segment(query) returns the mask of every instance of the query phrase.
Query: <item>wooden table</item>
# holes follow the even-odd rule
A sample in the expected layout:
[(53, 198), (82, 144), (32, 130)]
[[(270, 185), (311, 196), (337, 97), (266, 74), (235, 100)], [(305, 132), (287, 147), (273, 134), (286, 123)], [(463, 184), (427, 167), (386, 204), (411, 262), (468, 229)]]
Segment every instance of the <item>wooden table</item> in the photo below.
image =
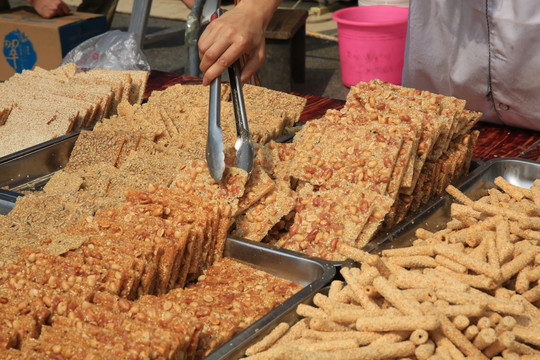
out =
[[(485, 161), (495, 158), (510, 157), (515, 157), (538, 161), (540, 161), (540, 132), (533, 131), (504, 126), (500, 126), (481, 122), (474, 127), (481, 132), (474, 152), (473, 157), (480, 160)], [(168, 86), (180, 83), (185, 84), (201, 84), (200, 78), (157, 71), (152, 71), (150, 75), (145, 95), (147, 97), (155, 90), (165, 90)], [(344, 105), (344, 101), (340, 100), (315, 96), (293, 93), (307, 98), (307, 103), (299, 121), (306, 121), (321, 117), (329, 108), (339, 108)]]
[(277, 9), (272, 18), (266, 30), (266, 60), (257, 72), (263, 84), (265, 79), (272, 78), (275, 88), (285, 91), (290, 91), (292, 87), (292, 82), (303, 83), (305, 80), (305, 54), (306, 20), (308, 16), (308, 11), (303, 9)]

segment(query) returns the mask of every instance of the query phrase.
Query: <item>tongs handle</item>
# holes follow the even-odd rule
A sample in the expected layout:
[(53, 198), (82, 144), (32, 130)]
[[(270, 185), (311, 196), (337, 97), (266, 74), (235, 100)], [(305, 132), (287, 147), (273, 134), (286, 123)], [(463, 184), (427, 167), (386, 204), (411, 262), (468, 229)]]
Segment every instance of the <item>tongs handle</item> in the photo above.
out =
[(237, 137), (235, 147), (237, 151), (236, 158), (236, 166), (245, 170), (250, 175), (253, 169), (254, 157), (254, 146), (252, 137), (250, 133), (242, 88), (241, 76), (241, 68), (240, 59), (237, 59), (228, 69), (235, 118)]
[[(217, 182), (221, 181), (225, 167), (225, 159), (223, 142), (223, 138), (220, 120), (221, 104), (221, 74), (210, 83), (209, 98), (208, 127), (208, 131), (206, 149), (206, 159), (209, 171), (213, 179)], [(218, 6), (211, 18), (215, 18), (220, 15), (221, 11)]]
[(221, 102), (221, 75), (215, 78), (210, 84), (209, 97), (209, 120), (208, 127), (221, 127), (220, 122), (220, 114), (221, 110), (220, 106)]
[(243, 94), (242, 89), (242, 85), (240, 76), (241, 70), (240, 64), (240, 60), (236, 60), (228, 69), (231, 88), (231, 93), (233, 104), (235, 119), (236, 123), (237, 137), (249, 136), (249, 129)]

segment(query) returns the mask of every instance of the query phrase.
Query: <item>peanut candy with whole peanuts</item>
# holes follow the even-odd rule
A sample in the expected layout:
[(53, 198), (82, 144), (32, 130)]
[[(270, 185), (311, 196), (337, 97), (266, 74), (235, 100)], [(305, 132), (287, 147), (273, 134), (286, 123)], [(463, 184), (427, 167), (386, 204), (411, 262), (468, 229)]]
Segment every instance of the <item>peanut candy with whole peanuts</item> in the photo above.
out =
[(341, 241), (351, 244), (355, 244), (373, 209), (373, 198), (355, 192), (337, 188), (329, 190), (321, 189), (314, 191), (313, 186), (307, 184), (298, 191), (295, 219), (287, 235), (280, 241), (279, 246), (292, 250), (301, 251), (310, 255), (336, 260), (342, 257), (336, 250), (337, 241)]
[(181, 169), (171, 185), (171, 188), (178, 188), (190, 194), (197, 194), (208, 200), (222, 200), (231, 206), (233, 215), (238, 209), (238, 205), (239, 199), (243, 196), (248, 178), (247, 172), (239, 168), (226, 166), (220, 183), (217, 183), (211, 176), (205, 161), (200, 161), (194, 160)]
[(231, 234), (254, 241), (261, 241), (270, 233), (272, 228), (294, 209), (296, 198), (296, 193), (289, 189), (274, 189), (249, 208), (242, 214), (235, 219), (235, 227)]
[(325, 118), (308, 122), (295, 137), (295, 155), (291, 164), (293, 175), (299, 179), (315, 185), (322, 185), (327, 187), (348, 185), (361, 187), (379, 194), (386, 194), (399, 152), (402, 147), (403, 139), (397, 126), (356, 126), (345, 123), (324, 121)]

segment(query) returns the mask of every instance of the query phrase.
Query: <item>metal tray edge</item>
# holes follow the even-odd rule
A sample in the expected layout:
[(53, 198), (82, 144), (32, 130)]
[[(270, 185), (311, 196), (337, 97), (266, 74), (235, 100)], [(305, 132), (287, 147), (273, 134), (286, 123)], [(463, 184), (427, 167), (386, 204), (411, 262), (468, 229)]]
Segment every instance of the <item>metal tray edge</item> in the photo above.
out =
[(228, 240), (243, 242), (252, 246), (259, 246), (270, 251), (312, 262), (319, 265), (323, 271), (322, 276), (301, 289), (300, 291), (282, 303), (248, 327), (243, 330), (230, 340), (222, 345), (206, 357), (205, 360), (212, 360), (239, 359), (238, 352), (246, 350), (249, 346), (257, 341), (267, 334), (278, 324), (294, 312), (299, 304), (310, 302), (314, 295), (330, 283), (335, 278), (336, 272), (336, 267), (329, 261), (322, 259), (311, 257), (304, 254), (288, 250), (265, 244), (255, 243), (251, 241), (243, 239), (236, 239), (228, 237)]
[[(432, 214), (447, 203), (453, 201), (449, 195), (444, 193), (431, 203), (426, 205), (418, 212), (403, 220), (401, 224), (391, 229), (387, 232), (379, 236), (370, 242), (364, 249), (368, 252), (377, 252), (381, 247), (386, 245), (399, 236), (416, 227)], [(490, 170), (495, 165), (507, 163), (515, 163), (532, 164), (540, 166), (539, 162), (533, 160), (518, 158), (495, 158), (484, 162), (455, 185), (459, 190), (464, 191), (469, 188), (479, 180), (483, 174)]]

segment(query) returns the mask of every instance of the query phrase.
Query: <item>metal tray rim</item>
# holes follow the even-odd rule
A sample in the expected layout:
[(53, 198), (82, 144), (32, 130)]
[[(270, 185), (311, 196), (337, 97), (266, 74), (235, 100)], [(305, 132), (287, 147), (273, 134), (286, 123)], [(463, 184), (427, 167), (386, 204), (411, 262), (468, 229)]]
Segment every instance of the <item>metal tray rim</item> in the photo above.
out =
[[(368, 244), (364, 250), (370, 252), (374, 252), (379, 250), (381, 246), (392, 241), (393, 239), (415, 227), (430, 215), (441, 207), (449, 197), (449, 195), (443, 194), (431, 203), (428, 204), (415, 214), (403, 220), (401, 224), (393, 228), (382, 236), (378, 237)], [(518, 163), (540, 165), (540, 162), (528, 159), (510, 157), (508, 158), (494, 158), (483, 162), (483, 164), (478, 167), (465, 177), (459, 183), (455, 185), (458, 189), (463, 190), (469, 187), (473, 184), (478, 181), (480, 177), (490, 169), (498, 164), (511, 163)]]
[(4, 156), (0, 158), (0, 165), (22, 157), (27, 156), (32, 153), (39, 151), (51, 146), (58, 146), (57, 144), (67, 139), (74, 137), (78, 137), (80, 131), (70, 133), (55, 138), (26, 148)]
[(234, 241), (241, 242), (247, 245), (267, 249), (264, 251), (270, 251), (294, 258), (301, 258), (305, 261), (313, 262), (322, 268), (323, 271), (322, 276), (316, 279), (262, 317), (236, 335), (230, 340), (219, 347), (207, 356), (204, 360), (209, 360), (228, 359), (244, 345), (254, 340), (273, 326), (277, 325), (288, 313), (297, 307), (297, 305), (308, 301), (313, 295), (326, 286), (335, 278), (336, 272), (335, 266), (329, 261), (311, 256), (266, 244), (254, 242), (249, 240), (236, 238), (229, 236), (227, 241)]

